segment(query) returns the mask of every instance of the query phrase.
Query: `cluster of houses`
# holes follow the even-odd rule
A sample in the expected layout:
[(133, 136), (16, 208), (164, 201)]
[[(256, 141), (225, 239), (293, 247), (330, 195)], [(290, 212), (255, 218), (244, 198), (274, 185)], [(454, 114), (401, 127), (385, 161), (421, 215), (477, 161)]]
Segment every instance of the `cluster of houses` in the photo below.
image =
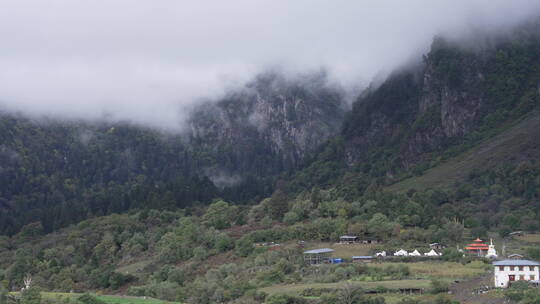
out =
[[(512, 254), (503, 260), (495, 260), (499, 258), (493, 240), (490, 240), (490, 244), (485, 244), (481, 239), (477, 238), (467, 245), (461, 251), (465, 254), (493, 259), (494, 275), (494, 287), (499, 288), (506, 288), (516, 281), (526, 281), (535, 286), (540, 286), (540, 262), (523, 259), (524, 257), (518, 254)], [(447, 246), (439, 243), (434, 243), (430, 245), (430, 251), (422, 253), (416, 249), (410, 252), (402, 249), (388, 255), (386, 251), (377, 252), (374, 256), (352, 256), (352, 262), (360, 262), (367, 263), (372, 262), (375, 258), (396, 257), (437, 257), (443, 254), (439, 252)], [(345, 259), (332, 257), (333, 249), (329, 248), (323, 248), (319, 249), (309, 250), (304, 252), (304, 259), (307, 264), (314, 265), (326, 263), (343, 263)], [(371, 239), (361, 239), (357, 237), (348, 235), (340, 237), (340, 243), (345, 244), (362, 243), (366, 244), (373, 243), (379, 243), (381, 240)]]
[[(352, 256), (350, 261), (355, 262), (371, 263), (375, 259), (395, 257), (419, 257), (423, 256), (428, 257), (437, 257), (442, 256), (442, 253), (435, 251), (445, 249), (445, 245), (438, 243), (430, 244), (430, 251), (421, 253), (416, 249), (414, 251), (408, 252), (402, 249), (392, 254), (385, 251), (378, 252), (373, 256)], [(333, 258), (331, 257), (334, 250), (329, 248), (321, 248), (305, 251), (304, 252), (304, 259), (307, 264), (313, 265), (325, 263), (342, 263), (346, 261), (341, 258)], [(381, 240), (374, 238), (359, 238), (358, 236), (344, 235), (339, 238), (339, 244), (376, 244), (381, 243)]]

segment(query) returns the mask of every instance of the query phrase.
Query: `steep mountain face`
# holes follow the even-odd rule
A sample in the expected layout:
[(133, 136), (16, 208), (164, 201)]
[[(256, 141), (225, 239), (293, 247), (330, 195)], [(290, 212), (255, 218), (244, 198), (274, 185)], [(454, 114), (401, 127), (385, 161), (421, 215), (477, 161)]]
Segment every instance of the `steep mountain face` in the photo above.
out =
[(194, 149), (207, 152), (218, 159), (224, 155), (229, 158), (208, 164), (207, 172), (227, 172), (236, 176), (247, 174), (265, 176), (295, 169), (310, 153), (331, 136), (338, 133), (345, 111), (342, 96), (340, 90), (327, 85), (324, 75), (317, 74), (306, 79), (287, 80), (283, 76), (273, 73), (260, 76), (239, 92), (232, 93), (216, 105), (207, 105), (196, 110), (190, 122), (190, 142)]
[(326, 87), (324, 76), (318, 75), (305, 81), (290, 81), (276, 74), (258, 77), (247, 88), (232, 93), (217, 103), (207, 104), (196, 109), (190, 119), (185, 134), (165, 134), (152, 130), (123, 123), (74, 123), (54, 121), (36, 121), (21, 116), (2, 114), (0, 120), (0, 233), (14, 233), (25, 224), (40, 221), (47, 232), (88, 217), (124, 211), (134, 208), (169, 208), (195, 206), (219, 197), (238, 203), (258, 200), (271, 193), (274, 181), (279, 174), (297, 167), (302, 160), (328, 137), (338, 132), (343, 115), (339, 90)]
[[(417, 65), (399, 70), (388, 77), (380, 86), (369, 89), (358, 98), (344, 120), (341, 135), (327, 142), (313, 161), (294, 174), (289, 183), (290, 192), (299, 192), (315, 187), (338, 189), (340, 195), (349, 199), (357, 198), (376, 189), (422, 173), (426, 170), (481, 143), (517, 123), (538, 108), (540, 104), (540, 41), (537, 21), (522, 27), (503, 37), (477, 37), (481, 43), (466, 46), (440, 38), (435, 39), (430, 50)], [(515, 155), (514, 159), (535, 162), (533, 154), (524, 151), (523, 155)]]
[(463, 143), (476, 132), (495, 127), (500, 123), (519, 117), (537, 106), (538, 98), (540, 55), (540, 44), (537, 36), (528, 35), (526, 40), (518, 36), (509, 41), (500, 42), (483, 50), (475, 50), (463, 48), (439, 38), (435, 40), (421, 67), (396, 73), (378, 88), (369, 92), (353, 106), (353, 111), (344, 125), (343, 135), (345, 139), (345, 158), (349, 167), (368, 162), (376, 155), (389, 162), (395, 167), (407, 167), (430, 158), (430, 153), (440, 151), (458, 143)]

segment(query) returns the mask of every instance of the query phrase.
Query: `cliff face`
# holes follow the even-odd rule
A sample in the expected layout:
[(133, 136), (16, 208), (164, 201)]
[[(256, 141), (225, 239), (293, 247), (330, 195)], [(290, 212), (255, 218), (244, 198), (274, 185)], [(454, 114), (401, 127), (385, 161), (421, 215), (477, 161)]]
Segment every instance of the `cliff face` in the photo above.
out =
[(302, 80), (288, 80), (276, 74), (267, 74), (259, 77), (240, 91), (231, 94), (216, 104), (208, 104), (196, 110), (190, 122), (190, 141), (193, 149), (213, 154), (218, 158), (225, 153), (229, 159), (207, 164), (210, 171), (215, 172), (224, 170), (230, 173), (240, 174), (251, 173), (262, 175), (275, 173), (293, 169), (321, 144), (331, 136), (338, 133), (345, 111), (340, 91), (327, 85), (323, 75), (318, 75)]
[(441, 49), (434, 49), (425, 59), (425, 64), (422, 74), (422, 81), (418, 98), (418, 107), (415, 119), (411, 126), (410, 134), (402, 146), (402, 152), (406, 162), (419, 160), (422, 153), (437, 151), (447, 146), (450, 141), (468, 134), (478, 127), (482, 117), (488, 110), (485, 95), (481, 89), (484, 85), (485, 78), (481, 60), (472, 54), (441, 47)]
[(429, 153), (441, 151), (482, 129), (496, 128), (503, 120), (514, 119), (525, 114), (536, 106), (538, 97), (540, 57), (537, 53), (540, 49), (538, 39), (529, 37), (526, 39), (518, 39), (502, 42), (480, 51), (460, 48), (439, 38), (435, 40), (429, 53), (425, 56), (422, 64), (415, 69), (411, 69), (393, 74), (379, 87), (371, 90), (355, 103), (351, 114), (344, 123), (343, 134), (345, 141), (345, 159), (348, 166), (362, 165), (375, 159), (385, 159), (387, 171), (392, 167), (407, 167), (431, 157)]

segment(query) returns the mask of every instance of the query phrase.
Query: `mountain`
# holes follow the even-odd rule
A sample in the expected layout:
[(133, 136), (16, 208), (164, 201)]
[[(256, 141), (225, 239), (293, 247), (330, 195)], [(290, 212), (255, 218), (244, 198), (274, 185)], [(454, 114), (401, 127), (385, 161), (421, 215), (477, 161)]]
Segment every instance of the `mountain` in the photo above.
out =
[[(506, 36), (479, 37), (473, 45), (437, 37), (422, 61), (395, 71), (384, 82), (363, 92), (347, 112), (339, 89), (329, 85), (323, 73), (293, 80), (275, 73), (262, 74), (247, 85), (216, 102), (204, 104), (193, 109), (184, 134), (167, 134), (127, 124), (97, 124), (34, 120), (6, 114), (0, 119), (0, 229), (11, 236), (0, 236), (0, 297), (7, 289), (18, 290), (29, 273), (37, 286), (50, 291), (95, 291), (194, 303), (336, 303), (353, 281), (378, 295), (371, 297), (361, 294), (361, 303), (385, 303), (384, 297), (402, 298), (399, 288), (427, 289), (436, 269), (438, 282), (461, 280), (467, 274), (489, 275), (480, 259), (465, 256), (454, 248), (463, 246), (470, 237), (491, 238), (531, 258), (539, 258), (537, 233), (512, 239), (511, 231), (540, 231), (540, 43), (537, 23), (531, 23)], [(440, 260), (392, 257), (392, 261), (406, 261), (408, 265), (347, 263), (351, 255), (426, 248), (433, 242), (448, 244)], [(345, 258), (346, 263), (307, 266), (302, 255), (303, 247), (335, 249), (335, 257)], [(384, 241), (376, 244), (334, 244), (344, 233)], [(423, 294), (402, 303), (433, 303), (433, 295)], [(279, 294), (292, 289), (297, 297)]]
[[(379, 86), (370, 88), (359, 97), (344, 121), (341, 136), (326, 144), (323, 151), (291, 180), (290, 187), (292, 191), (315, 186), (329, 187), (333, 185), (358, 198), (368, 186), (387, 186), (422, 173), (473, 147), (482, 145), (484, 141), (508, 129), (528, 116), (534, 116), (539, 103), (540, 69), (540, 39), (536, 28), (537, 21), (520, 28), (508, 36), (477, 37), (480, 43), (471, 45), (438, 37), (434, 39), (431, 49), (423, 58), (422, 62), (396, 71)], [(524, 151), (515, 160), (536, 162), (535, 156)], [(531, 145), (537, 144), (533, 129), (528, 129)], [(505, 165), (502, 160), (496, 165)]]
[[(13, 234), (26, 224), (39, 221), (45, 231), (51, 231), (86, 218), (133, 209), (160, 209), (189, 208), (188, 212), (199, 213), (198, 209), (219, 197), (238, 204), (259, 202), (274, 191), (275, 182), (279, 180), (278, 189), (285, 198), (313, 189), (334, 189), (347, 201), (362, 198), (388, 187), (423, 174), (428, 169), (437, 167), (473, 148), (480, 149), (487, 140), (519, 123), (528, 116), (535, 115), (539, 98), (540, 68), (540, 44), (535, 21), (505, 36), (493, 35), (476, 39), (482, 43), (468, 44), (437, 37), (421, 62), (397, 70), (382, 83), (363, 92), (348, 111), (340, 88), (331, 84), (324, 72), (291, 77), (275, 72), (263, 73), (241, 88), (232, 91), (218, 101), (200, 104), (192, 109), (181, 134), (165, 133), (126, 123), (65, 122), (52, 120), (37, 120), (6, 113), (1, 116), (0, 231), (5, 234)], [(510, 161), (491, 162), (491, 166), (516, 165), (527, 161), (536, 166), (536, 154), (524, 148)], [(526, 147), (535, 147), (535, 135), (525, 128), (531, 142)], [(468, 177), (462, 173), (455, 183), (461, 183)], [(528, 187), (535, 187), (536, 182), (527, 182)]]
[(324, 73), (312, 74), (287, 80), (281, 73), (269, 72), (258, 76), (255, 80), (247, 84), (244, 89), (232, 92), (216, 104), (203, 105), (196, 108), (189, 121), (190, 146), (198, 153), (208, 153), (215, 161), (207, 165), (206, 170), (216, 174), (215, 181), (224, 186), (231, 183), (220, 182), (220, 177), (230, 175), (246, 178), (245, 174), (258, 178), (262, 178), (271, 183), (271, 179), (264, 179), (280, 173), (295, 170), (313, 151), (330, 137), (338, 133), (345, 113), (345, 106), (341, 89), (329, 85)]
[(267, 73), (256, 78), (245, 87), (230, 93), (222, 100), (197, 106), (193, 110), (182, 134), (165, 133), (126, 123), (102, 123), (65, 122), (54, 120), (34, 120), (23, 116), (4, 113), (0, 119), (0, 222), (0, 233), (15, 234), (23, 225), (39, 221), (47, 232), (88, 217), (121, 212), (134, 208), (173, 208), (193, 206), (198, 208), (218, 197), (239, 203), (258, 200), (272, 192), (274, 182), (280, 174), (294, 169), (327, 138), (337, 133), (345, 112), (341, 91), (329, 85), (324, 73), (309, 75), (302, 79), (288, 79), (276, 73)]

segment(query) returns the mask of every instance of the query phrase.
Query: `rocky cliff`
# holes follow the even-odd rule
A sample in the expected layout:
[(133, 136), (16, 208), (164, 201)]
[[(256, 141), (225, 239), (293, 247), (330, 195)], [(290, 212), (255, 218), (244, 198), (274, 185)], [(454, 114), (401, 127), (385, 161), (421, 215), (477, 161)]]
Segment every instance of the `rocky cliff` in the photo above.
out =
[(379, 87), (369, 91), (354, 104), (352, 112), (344, 123), (343, 134), (345, 141), (345, 157), (348, 167), (363, 166), (365, 170), (371, 170), (374, 164), (366, 164), (374, 160), (378, 161), (378, 170), (390, 173), (398, 168), (407, 168), (422, 161), (429, 160), (433, 153), (443, 151), (449, 147), (466, 141), (484, 131), (497, 128), (501, 123), (521, 117), (538, 105), (538, 89), (540, 81), (540, 44), (536, 34), (525, 39), (517, 35), (509, 40), (499, 41), (485, 48), (475, 49), (458, 45), (440, 38), (435, 39), (430, 51), (418, 66), (394, 73)]
[(300, 162), (332, 135), (338, 134), (345, 111), (345, 107), (340, 89), (330, 86), (324, 74), (311, 75), (305, 78), (286, 79), (282, 74), (268, 73), (260, 76), (240, 90), (230, 93), (227, 97), (215, 104), (207, 104), (196, 109), (190, 121), (190, 142), (194, 149), (215, 155), (217, 159), (225, 153), (229, 158), (207, 164), (208, 168), (207, 172), (225, 172), (236, 175), (253, 174), (263, 176), (297, 168)]

